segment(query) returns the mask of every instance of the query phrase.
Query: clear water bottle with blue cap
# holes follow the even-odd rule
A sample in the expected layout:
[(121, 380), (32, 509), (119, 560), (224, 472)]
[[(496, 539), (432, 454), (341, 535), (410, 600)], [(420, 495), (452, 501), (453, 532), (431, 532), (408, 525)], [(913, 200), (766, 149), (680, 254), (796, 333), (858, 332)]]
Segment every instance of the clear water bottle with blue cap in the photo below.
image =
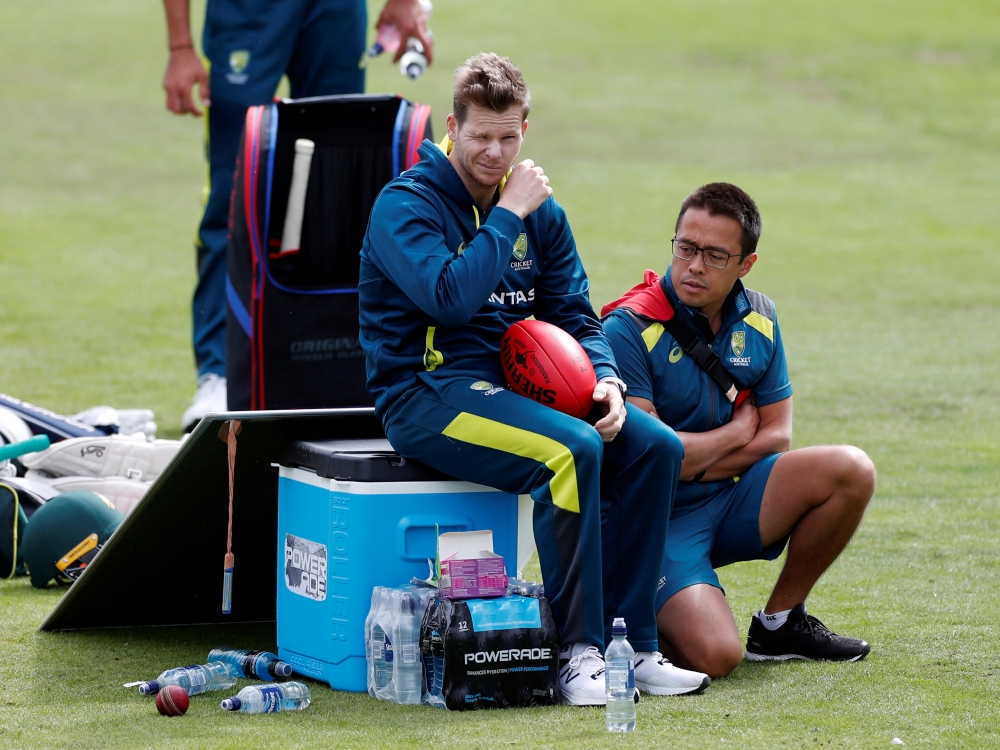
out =
[(400, 600), (400, 611), (397, 626), (395, 630), (394, 659), (394, 674), (397, 702), (403, 704), (417, 704), (421, 703), (423, 668), (420, 649), (420, 619), (416, 616), (414, 598), (408, 593), (403, 593)]
[(208, 661), (219, 661), (231, 664), (236, 667), (240, 677), (260, 679), (266, 681), (270, 681), (291, 676), (293, 668), (288, 663), (281, 661), (277, 655), (271, 652), (258, 650), (235, 649), (227, 647), (219, 647), (210, 651), (208, 655)]
[(285, 711), (302, 710), (311, 704), (311, 694), (309, 688), (301, 682), (293, 682), (262, 686), (254, 685), (243, 688), (237, 695), (223, 700), (220, 705), (223, 710), (254, 714), (272, 713)]
[(626, 639), (627, 629), (623, 618), (614, 618), (612, 632), (613, 639), (605, 653), (605, 674), (607, 699), (606, 710), (606, 725), (609, 732), (629, 732), (635, 730), (636, 718), (634, 664), (635, 652)]
[(166, 670), (154, 681), (129, 683), (125, 687), (138, 686), (141, 695), (154, 695), (169, 685), (177, 685), (186, 691), (190, 696), (231, 687), (235, 684), (239, 675), (236, 666), (218, 661), (202, 665), (194, 665)]
[[(427, 70), (428, 64), (425, 47), (417, 38), (412, 37), (405, 41), (405, 50), (399, 61), (399, 68), (401, 73), (412, 80), (416, 80)], [(366, 65), (368, 60), (386, 52), (394, 56), (403, 42), (399, 31), (391, 22), (379, 26), (376, 40), (362, 59), (362, 66)], [(420, 0), (421, 10), (423, 14), (425, 24), (429, 23), (433, 8), (431, 0)]]

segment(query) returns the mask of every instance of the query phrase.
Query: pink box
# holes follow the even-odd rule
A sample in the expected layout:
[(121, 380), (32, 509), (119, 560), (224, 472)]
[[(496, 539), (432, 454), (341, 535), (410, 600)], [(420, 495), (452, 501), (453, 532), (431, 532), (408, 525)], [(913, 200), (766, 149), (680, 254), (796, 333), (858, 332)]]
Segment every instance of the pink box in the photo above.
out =
[(441, 561), (441, 577), (439, 583), (440, 597), (451, 599), (460, 599), (501, 597), (505, 595), (508, 581), (504, 566), (504, 559), (500, 556), (475, 559), (457, 559)]

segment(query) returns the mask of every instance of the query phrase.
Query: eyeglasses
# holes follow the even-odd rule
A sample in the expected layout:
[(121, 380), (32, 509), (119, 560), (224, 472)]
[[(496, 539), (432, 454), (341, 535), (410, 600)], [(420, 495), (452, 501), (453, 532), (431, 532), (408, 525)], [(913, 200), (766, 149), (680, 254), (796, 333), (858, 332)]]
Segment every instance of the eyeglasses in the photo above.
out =
[(706, 266), (723, 269), (727, 267), (729, 260), (733, 257), (743, 257), (747, 253), (732, 254), (716, 249), (708, 249), (699, 247), (689, 242), (675, 237), (671, 240), (672, 244), (672, 253), (675, 257), (687, 261), (693, 260), (697, 253), (701, 252)]

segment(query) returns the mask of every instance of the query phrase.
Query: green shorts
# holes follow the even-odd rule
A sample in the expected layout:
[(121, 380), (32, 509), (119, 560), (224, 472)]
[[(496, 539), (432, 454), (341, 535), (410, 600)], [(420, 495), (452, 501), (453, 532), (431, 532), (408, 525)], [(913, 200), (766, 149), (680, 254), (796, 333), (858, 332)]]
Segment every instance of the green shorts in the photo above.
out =
[(706, 499), (674, 509), (669, 524), (655, 602), (657, 612), (672, 595), (689, 586), (704, 583), (722, 589), (714, 569), (736, 562), (761, 559), (772, 560), (780, 555), (788, 540), (787, 536), (764, 549), (761, 542), (759, 521), (762, 499), (771, 470), (781, 454), (775, 454), (759, 461), (740, 476), (724, 483), (722, 487)]

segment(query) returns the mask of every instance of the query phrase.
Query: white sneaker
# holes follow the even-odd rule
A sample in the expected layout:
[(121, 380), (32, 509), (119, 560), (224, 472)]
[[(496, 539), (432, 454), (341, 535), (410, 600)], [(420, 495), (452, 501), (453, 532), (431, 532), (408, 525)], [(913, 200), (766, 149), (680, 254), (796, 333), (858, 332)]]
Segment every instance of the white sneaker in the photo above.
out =
[(682, 669), (675, 666), (658, 651), (652, 652), (637, 652), (635, 656), (635, 684), (639, 691), (659, 696), (687, 694), (700, 692), (709, 686), (711, 680), (709, 676), (703, 673)]
[(182, 425), (184, 432), (190, 432), (207, 413), (227, 411), (227, 383), (226, 378), (210, 373), (200, 377), (198, 387), (191, 406), (185, 412), (182, 419)]
[(577, 644), (562, 648), (560, 655), (560, 666), (559, 681), (561, 692), (561, 703), (580, 706), (604, 706), (607, 702), (605, 682), (605, 662), (599, 650), (590, 644)]

